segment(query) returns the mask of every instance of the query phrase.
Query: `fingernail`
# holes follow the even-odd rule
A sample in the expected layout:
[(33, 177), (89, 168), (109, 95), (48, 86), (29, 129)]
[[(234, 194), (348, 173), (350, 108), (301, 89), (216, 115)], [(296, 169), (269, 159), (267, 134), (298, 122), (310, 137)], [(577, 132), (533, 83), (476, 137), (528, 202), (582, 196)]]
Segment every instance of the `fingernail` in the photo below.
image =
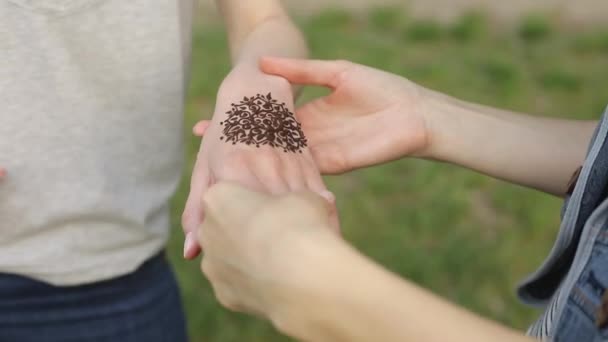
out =
[(183, 257), (186, 258), (188, 257), (189, 253), (192, 248), (193, 243), (192, 238), (192, 234), (191, 232), (186, 235), (184, 244), (183, 253)]

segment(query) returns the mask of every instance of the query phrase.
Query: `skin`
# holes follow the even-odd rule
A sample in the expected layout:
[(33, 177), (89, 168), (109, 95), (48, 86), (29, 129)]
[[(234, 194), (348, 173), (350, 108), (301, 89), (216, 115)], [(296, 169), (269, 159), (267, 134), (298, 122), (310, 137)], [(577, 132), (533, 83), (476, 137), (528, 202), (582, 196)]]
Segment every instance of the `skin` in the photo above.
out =
[[(298, 112), (306, 134), (310, 134), (311, 148), (323, 172), (346, 171), (408, 156), (427, 158), (451, 163), (475, 170), (491, 176), (560, 196), (565, 194), (570, 177), (583, 162), (589, 140), (598, 121), (587, 121), (544, 118), (507, 111), (465, 102), (419, 86), (404, 78), (353, 63), (337, 61), (314, 61), (268, 58), (261, 61), (261, 68), (266, 72), (284, 77), (294, 83), (325, 86), (333, 90), (330, 95), (305, 105)], [(367, 119), (374, 118), (380, 122), (380, 128), (361, 126), (355, 127), (351, 116), (342, 114), (343, 123), (354, 132), (344, 132), (317, 139), (318, 135), (308, 131), (306, 127), (331, 128), (338, 129), (338, 125), (331, 126), (322, 116), (335, 113), (346, 113), (349, 109), (354, 110), (357, 106)], [(367, 139), (385, 139), (391, 141), (373, 145), (358, 143), (366, 151), (356, 152), (346, 144), (354, 144), (357, 137), (361, 143)], [(340, 168), (333, 161), (336, 157), (332, 147), (346, 153)], [(363, 95), (379, 99), (372, 104), (351, 101)], [(356, 133), (355, 137), (346, 135)]]
[[(333, 91), (328, 95), (305, 104), (296, 110), (296, 114), (308, 139), (312, 155), (322, 173), (329, 174), (341, 173), (406, 157), (416, 157), (448, 162), (478, 171), (487, 175), (563, 197), (573, 172), (583, 163), (589, 141), (597, 122), (546, 118), (516, 113), (465, 102), (417, 85), (402, 77), (346, 61), (318, 61), (277, 58), (262, 58), (259, 66), (265, 72), (282, 76), (293, 83), (327, 87)], [(204, 134), (205, 123), (201, 122), (194, 127), (195, 134)]]
[(218, 183), (205, 194), (204, 203), (207, 217), (198, 236), (205, 249), (201, 269), (212, 285), (218, 301), (228, 309), (254, 314), (270, 320), (278, 330), (299, 340), (314, 341), (532, 341), (521, 333), (499, 325), (458, 307), (391, 273), (354, 250), (330, 229), (328, 204), (322, 198), (309, 192), (276, 196), (255, 192), (231, 183)]
[[(222, 83), (217, 94), (216, 105), (212, 120), (204, 124), (207, 133), (203, 139), (192, 174), (189, 194), (182, 217), (182, 225), (185, 233), (184, 258), (193, 259), (201, 250), (195, 234), (205, 215), (201, 200), (202, 196), (211, 185), (219, 181), (233, 181), (249, 188), (274, 194), (282, 194), (293, 191), (310, 190), (319, 194), (332, 204), (335, 198), (327, 189), (321, 177), (310, 150), (304, 148), (301, 154), (284, 153), (282, 149), (265, 146), (258, 147), (241, 144), (232, 145), (219, 140), (222, 129), (220, 122), (225, 120), (232, 103), (251, 95), (272, 93), (274, 98), (285, 103), (290, 111), (294, 112), (294, 92), (289, 82), (282, 77), (263, 73), (258, 66), (258, 57), (267, 54), (289, 57), (303, 57), (307, 55), (307, 48), (302, 36), (286, 14), (278, 0), (261, 0), (244, 2), (240, 0), (218, 0), (217, 3), (226, 25), (233, 67)], [(337, 214), (334, 208), (332, 216), (332, 226), (338, 228)]]
[[(212, 284), (219, 301), (229, 309), (252, 313), (268, 319), (282, 332), (302, 340), (329, 341), (517, 341), (529, 340), (522, 334), (470, 313), (389, 272), (360, 254), (329, 230), (327, 205), (318, 197), (308, 192), (277, 196), (258, 193), (232, 184), (218, 184), (203, 197), (208, 216), (200, 231), (199, 239), (206, 249), (201, 268)], [(541, 118), (467, 103), (421, 87), (401, 77), (345, 61), (317, 61), (276, 58), (262, 58), (260, 68), (265, 72), (283, 77), (294, 83), (327, 87), (332, 90), (329, 95), (303, 105), (296, 112), (309, 141), (311, 154), (323, 173), (341, 173), (410, 156), (453, 163), (499, 178), (561, 196), (565, 193), (571, 175), (583, 161), (596, 122)], [(205, 134), (205, 121), (194, 127), (195, 134)]]
[[(226, 24), (233, 68), (223, 81), (218, 91), (213, 119), (200, 125), (208, 132), (202, 142), (192, 174), (189, 195), (182, 216), (182, 224), (185, 235), (184, 250), (184, 257), (191, 260), (201, 252), (195, 232), (205, 216), (201, 201), (202, 196), (211, 185), (221, 180), (238, 182), (250, 188), (275, 194), (279, 194), (307, 189), (319, 194), (331, 203), (336, 202), (333, 194), (327, 190), (309, 150), (304, 149), (302, 154), (284, 153), (280, 149), (267, 146), (257, 148), (240, 144), (235, 146), (219, 141), (221, 129), (219, 122), (224, 120), (232, 102), (259, 93), (272, 93), (275, 98), (286, 103), (289, 110), (294, 112), (294, 92), (289, 82), (281, 77), (263, 73), (257, 66), (259, 57), (266, 54), (288, 57), (306, 57), (307, 47), (301, 34), (295, 27), (282, 7), (279, 0), (260, 0), (252, 1), (230, 0), (217, 0), (217, 4)], [(332, 227), (337, 230), (339, 226), (337, 212), (333, 204), (332, 219)], [(0, 183), (7, 177), (7, 171), (0, 166)]]

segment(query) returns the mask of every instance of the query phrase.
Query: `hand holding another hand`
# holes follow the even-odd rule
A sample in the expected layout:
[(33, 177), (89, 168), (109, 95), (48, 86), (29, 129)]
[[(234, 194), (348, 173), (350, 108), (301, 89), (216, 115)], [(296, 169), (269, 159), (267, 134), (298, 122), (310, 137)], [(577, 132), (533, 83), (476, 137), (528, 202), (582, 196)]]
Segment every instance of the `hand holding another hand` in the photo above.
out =
[[(310, 192), (301, 192), (278, 196), (251, 191), (233, 183), (217, 183), (206, 192), (203, 201), (206, 218), (199, 232), (199, 240), (204, 249), (201, 268), (211, 283), (220, 303), (232, 310), (256, 314), (269, 319), (279, 326), (281, 317), (297, 314), (305, 303), (305, 299), (316, 283), (315, 270), (328, 260), (328, 254), (338, 249), (332, 246), (342, 244), (337, 234), (330, 227), (331, 206), (322, 198)], [(317, 279), (322, 283), (326, 280)]]
[(332, 226), (336, 229), (340, 229), (333, 194), (327, 190), (293, 113), (293, 98), (291, 85), (283, 78), (262, 73), (257, 67), (245, 65), (235, 67), (223, 82), (218, 92), (215, 112), (211, 121), (204, 121), (196, 127), (205, 133), (192, 175), (190, 193), (182, 217), (182, 222), (186, 238), (184, 249), (184, 257), (191, 260), (201, 252), (196, 239), (196, 232), (205, 215), (201, 199), (210, 186), (221, 181), (233, 181), (250, 189), (274, 194), (283, 194), (288, 192), (309, 190), (318, 194), (332, 204)]
[[(394, 160), (406, 156), (430, 157), (432, 130), (433, 92), (415, 84), (400, 76), (362, 65), (346, 61), (304, 60), (267, 57), (260, 60), (260, 68), (265, 73), (279, 76), (294, 84), (329, 87), (332, 92), (327, 96), (316, 99), (297, 108), (296, 115), (308, 140), (309, 150), (322, 174), (337, 174)], [(201, 121), (194, 128), (195, 135), (203, 135), (209, 126), (209, 121)]]

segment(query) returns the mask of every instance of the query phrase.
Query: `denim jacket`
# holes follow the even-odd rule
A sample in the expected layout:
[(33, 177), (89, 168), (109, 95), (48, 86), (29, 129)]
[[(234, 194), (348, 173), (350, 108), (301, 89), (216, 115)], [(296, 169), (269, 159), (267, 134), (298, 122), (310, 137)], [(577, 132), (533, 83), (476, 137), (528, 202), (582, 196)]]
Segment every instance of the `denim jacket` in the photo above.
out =
[(608, 107), (594, 134), (578, 180), (571, 195), (566, 198), (562, 211), (562, 221), (557, 239), (548, 257), (537, 271), (522, 282), (518, 289), (519, 298), (528, 304), (545, 307), (545, 311), (541, 316), (528, 330), (529, 335), (543, 340), (576, 342), (591, 341), (608, 341), (608, 272)]

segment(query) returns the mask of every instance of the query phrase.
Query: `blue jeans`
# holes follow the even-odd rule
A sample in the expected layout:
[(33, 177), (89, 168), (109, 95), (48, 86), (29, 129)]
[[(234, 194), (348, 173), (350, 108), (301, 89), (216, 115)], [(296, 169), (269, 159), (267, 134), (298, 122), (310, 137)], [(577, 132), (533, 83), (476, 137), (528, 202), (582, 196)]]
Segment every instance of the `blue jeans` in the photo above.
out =
[(104, 341), (121, 342), (126, 341), (141, 342), (187, 342), (184, 317), (180, 301), (179, 291), (172, 271), (162, 252), (149, 260), (133, 273), (114, 279), (88, 285), (65, 287), (58, 287), (20, 276), (8, 274), (0, 274), (0, 342), (33, 342)]

